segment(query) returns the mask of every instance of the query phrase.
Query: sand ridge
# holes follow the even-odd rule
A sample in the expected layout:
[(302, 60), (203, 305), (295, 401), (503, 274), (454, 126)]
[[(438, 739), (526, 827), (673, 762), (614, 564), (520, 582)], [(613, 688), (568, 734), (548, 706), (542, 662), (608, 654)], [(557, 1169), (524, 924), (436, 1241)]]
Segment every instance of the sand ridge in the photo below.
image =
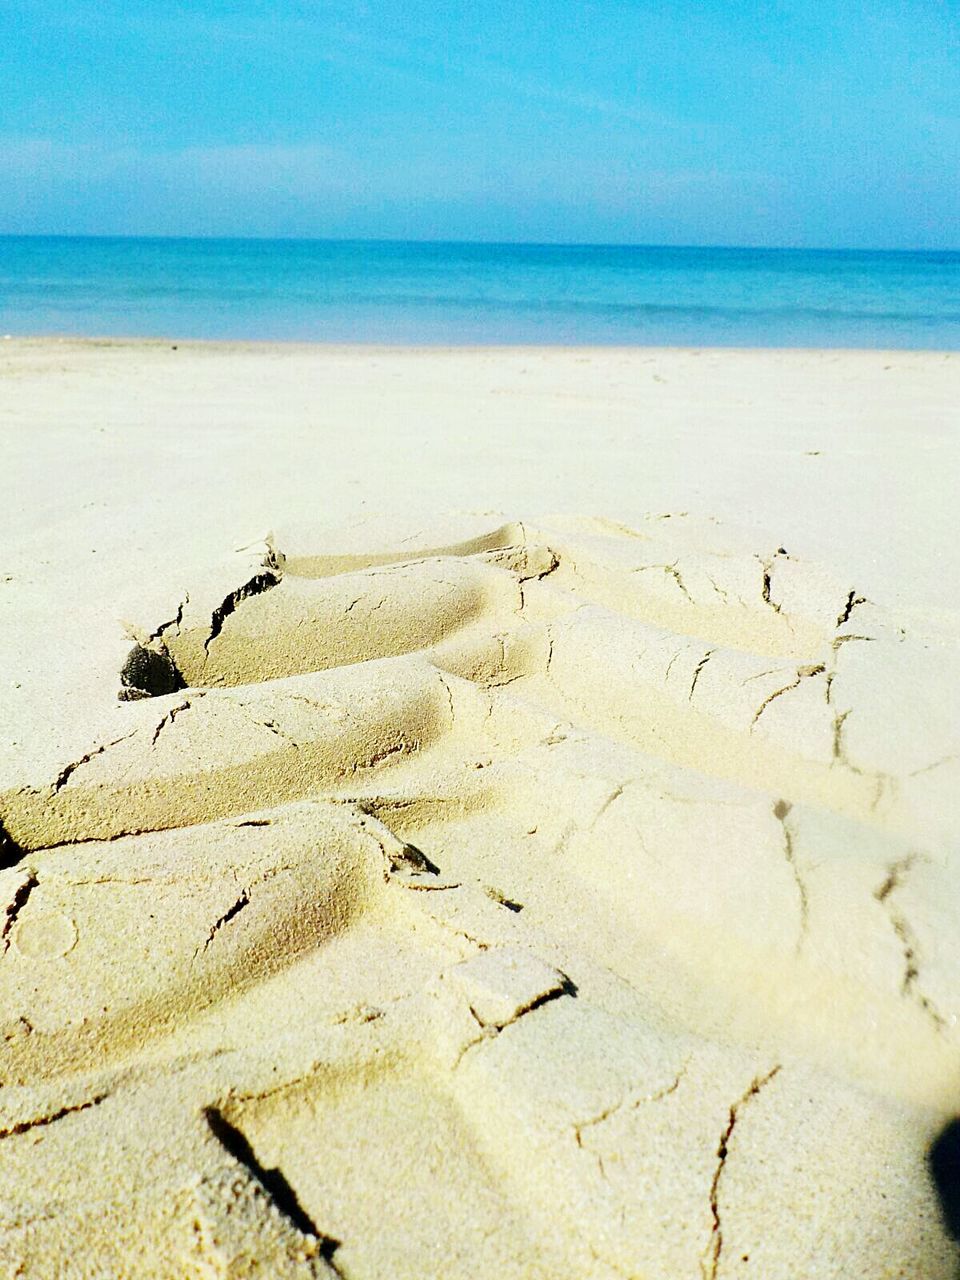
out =
[[(924, 1164), (930, 1141), (957, 1106), (960, 945), (956, 942), (957, 712), (949, 697), (956, 640), (918, 627), (780, 543), (675, 512), (629, 526), (601, 518), (465, 519), (372, 544), (291, 526), (204, 569), (182, 594), (128, 626), (127, 655), (82, 755), (0, 793), (6, 864), (0, 875), (4, 1074), (0, 1098), (0, 1259), (28, 1275), (120, 1274), (135, 1249), (139, 1275), (547, 1276), (951, 1275), (957, 1263)], [(175, 687), (151, 697), (158, 670)]]

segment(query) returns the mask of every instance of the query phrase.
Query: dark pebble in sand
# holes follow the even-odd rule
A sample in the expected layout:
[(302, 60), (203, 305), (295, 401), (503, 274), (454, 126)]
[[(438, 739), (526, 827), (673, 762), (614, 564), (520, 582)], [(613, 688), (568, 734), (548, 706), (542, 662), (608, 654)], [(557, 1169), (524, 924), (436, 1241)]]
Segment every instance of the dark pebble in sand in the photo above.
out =
[(143, 697), (160, 696), (174, 692), (184, 687), (184, 682), (171, 658), (164, 652), (148, 649), (138, 644), (130, 652), (121, 670), (120, 678), (124, 688), (119, 695), (121, 700), (128, 701)]

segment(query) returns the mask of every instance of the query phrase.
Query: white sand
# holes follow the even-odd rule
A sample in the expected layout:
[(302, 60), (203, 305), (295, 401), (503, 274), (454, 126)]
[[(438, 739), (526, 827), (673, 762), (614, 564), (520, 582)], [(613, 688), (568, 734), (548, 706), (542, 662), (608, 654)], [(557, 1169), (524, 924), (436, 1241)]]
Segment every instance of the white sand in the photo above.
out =
[[(921, 353), (602, 351), (422, 351), (6, 341), (0, 349), (0, 430), (4, 432), (0, 556), (0, 817), (8, 838), (0, 869), (0, 1016), (6, 1043), (0, 1108), (0, 1273), (32, 1276), (663, 1277), (953, 1277), (958, 1263), (926, 1168), (929, 1144), (960, 1107), (960, 622), (955, 525), (960, 357)], [(175, 668), (184, 687), (147, 699), (129, 693)]]

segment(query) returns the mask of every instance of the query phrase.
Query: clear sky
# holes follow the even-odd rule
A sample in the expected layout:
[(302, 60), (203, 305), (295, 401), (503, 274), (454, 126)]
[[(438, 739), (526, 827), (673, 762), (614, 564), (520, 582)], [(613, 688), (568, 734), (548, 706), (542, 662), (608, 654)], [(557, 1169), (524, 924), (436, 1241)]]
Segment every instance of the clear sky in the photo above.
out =
[(960, 249), (960, 0), (447, 0), (4, 0), (0, 10), (0, 233), (301, 236)]

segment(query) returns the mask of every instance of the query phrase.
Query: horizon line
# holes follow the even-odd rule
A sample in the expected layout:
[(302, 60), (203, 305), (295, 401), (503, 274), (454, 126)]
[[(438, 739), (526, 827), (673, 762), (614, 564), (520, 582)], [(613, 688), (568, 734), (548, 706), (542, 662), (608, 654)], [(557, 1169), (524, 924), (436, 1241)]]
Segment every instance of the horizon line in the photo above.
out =
[(629, 241), (595, 241), (479, 240), (455, 238), (298, 236), (137, 233), (0, 232), (0, 240), (58, 240), (149, 241), (233, 243), (350, 244), (387, 245), (432, 245), (497, 248), (592, 249), (618, 249), (713, 250), (737, 252), (759, 252), (906, 254), (959, 254), (960, 247), (893, 248), (875, 247), (732, 244), (705, 244)]

